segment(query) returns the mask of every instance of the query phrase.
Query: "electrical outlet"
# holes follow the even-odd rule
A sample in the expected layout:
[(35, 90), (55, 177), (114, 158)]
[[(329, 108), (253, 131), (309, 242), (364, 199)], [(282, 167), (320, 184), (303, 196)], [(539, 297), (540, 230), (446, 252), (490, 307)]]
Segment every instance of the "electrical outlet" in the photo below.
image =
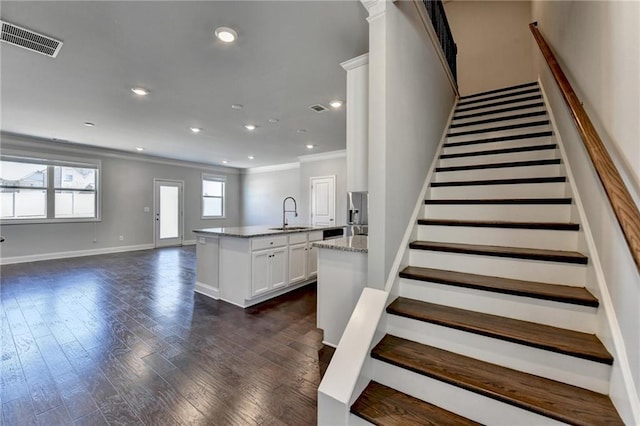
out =
[(150, 211), (150, 208), (147, 206), (144, 207), (144, 212), (147, 213), (151, 212)]
[(119, 237), (119, 241), (124, 241), (124, 236), (120, 235)]

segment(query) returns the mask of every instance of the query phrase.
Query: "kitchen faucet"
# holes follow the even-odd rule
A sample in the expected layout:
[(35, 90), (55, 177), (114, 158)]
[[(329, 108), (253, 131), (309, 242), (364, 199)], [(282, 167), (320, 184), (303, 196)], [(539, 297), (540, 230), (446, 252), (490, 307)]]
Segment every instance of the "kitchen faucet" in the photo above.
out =
[[(283, 230), (286, 228), (287, 224), (285, 214), (288, 212), (293, 212), (296, 218), (298, 216), (297, 209), (297, 205), (296, 201), (293, 197), (289, 196), (290, 197), (286, 197), (283, 201), (283, 227), (282, 225)], [(286, 210), (286, 201), (289, 199), (293, 200), (294, 204), (294, 210)]]

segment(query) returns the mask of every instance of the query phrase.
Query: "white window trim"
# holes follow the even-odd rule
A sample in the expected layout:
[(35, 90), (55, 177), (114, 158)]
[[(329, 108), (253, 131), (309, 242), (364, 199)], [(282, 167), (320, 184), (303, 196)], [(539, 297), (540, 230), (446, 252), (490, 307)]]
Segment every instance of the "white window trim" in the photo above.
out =
[(91, 168), (95, 168), (97, 172), (95, 194), (96, 192), (96, 216), (91, 218), (56, 218), (48, 216), (53, 214), (51, 209), (55, 208), (52, 203), (50, 207), (51, 192), (55, 193), (53, 181), (53, 177), (48, 178), (47, 186), (43, 189), (47, 190), (47, 218), (19, 219), (0, 219), (0, 225), (6, 226), (11, 225), (33, 224), (58, 223), (102, 222), (102, 218), (101, 214), (102, 210), (102, 161), (97, 159), (92, 159), (77, 157), (63, 156), (52, 154), (35, 154), (28, 151), (10, 150), (4, 150), (0, 156), (0, 160), (5, 161), (9, 161), (44, 164), (48, 166), (65, 166)]
[[(226, 219), (226, 176), (222, 175), (218, 175), (207, 173), (202, 173), (201, 179), (200, 204), (200, 215), (202, 220), (209, 220)], [(222, 207), (222, 216), (204, 216), (204, 205), (203, 184), (204, 180), (219, 181), (223, 182)]]

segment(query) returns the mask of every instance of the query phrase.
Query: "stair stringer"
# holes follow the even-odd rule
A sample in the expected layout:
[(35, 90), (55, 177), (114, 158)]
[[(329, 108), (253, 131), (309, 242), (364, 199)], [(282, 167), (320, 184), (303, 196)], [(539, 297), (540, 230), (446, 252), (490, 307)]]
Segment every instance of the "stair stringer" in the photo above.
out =
[[(422, 188), (419, 194), (383, 290), (368, 288), (364, 289), (356, 305), (318, 389), (318, 425), (329, 425), (333, 426), (354, 424), (352, 416), (349, 409), (373, 377), (371, 351), (384, 336), (387, 330), (387, 319), (386, 308), (399, 294), (399, 272), (409, 264), (409, 243), (418, 237), (418, 219), (424, 211), (424, 200), (428, 198), (430, 186), (444, 146), (447, 136), (459, 99), (454, 103), (445, 126), (432, 163), (428, 171)], [(358, 418), (357, 423), (361, 424), (362, 420)]]
[(626, 353), (624, 338), (619, 324), (595, 243), (583, 204), (578, 190), (567, 154), (547, 92), (540, 77), (538, 81), (550, 122), (562, 160), (573, 200), (571, 216), (571, 221), (578, 221), (581, 225), (578, 237), (578, 251), (587, 254), (589, 258), (584, 282), (586, 288), (598, 298), (600, 303), (596, 319), (597, 334), (607, 349), (613, 356), (615, 361), (612, 367), (609, 390), (609, 396), (626, 424), (640, 424), (640, 394), (637, 389)]

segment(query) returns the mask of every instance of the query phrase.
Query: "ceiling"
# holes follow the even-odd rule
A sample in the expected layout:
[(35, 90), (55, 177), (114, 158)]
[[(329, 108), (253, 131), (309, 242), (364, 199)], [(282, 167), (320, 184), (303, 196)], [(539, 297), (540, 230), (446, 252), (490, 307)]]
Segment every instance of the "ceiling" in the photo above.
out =
[[(345, 100), (346, 73), (338, 64), (368, 51), (368, 27), (365, 10), (359, 1), (235, 1), (1, 1), (1, 19), (60, 40), (64, 43), (56, 59), (1, 43), (1, 131), (60, 141), (124, 150), (139, 155), (149, 155), (221, 165), (225, 159), (229, 166), (242, 168), (295, 162), (300, 155), (345, 149), (345, 106), (318, 114), (307, 107), (319, 103), (328, 107), (331, 99)], [(238, 41), (227, 45), (214, 37), (213, 31), (220, 26), (232, 27), (238, 34)], [(130, 91), (137, 86), (150, 90), (149, 96), (139, 97)], [(257, 126), (253, 132), (243, 128), (248, 122)], [(202, 127), (201, 133), (193, 134), (190, 127)], [(231, 109), (231, 104), (243, 104), (242, 110)], [(141, 154), (134, 150), (137, 146), (145, 149)], [(85, 122), (95, 123), (93, 127), (84, 126)], [(307, 143), (316, 146), (311, 150), (306, 148)]]

